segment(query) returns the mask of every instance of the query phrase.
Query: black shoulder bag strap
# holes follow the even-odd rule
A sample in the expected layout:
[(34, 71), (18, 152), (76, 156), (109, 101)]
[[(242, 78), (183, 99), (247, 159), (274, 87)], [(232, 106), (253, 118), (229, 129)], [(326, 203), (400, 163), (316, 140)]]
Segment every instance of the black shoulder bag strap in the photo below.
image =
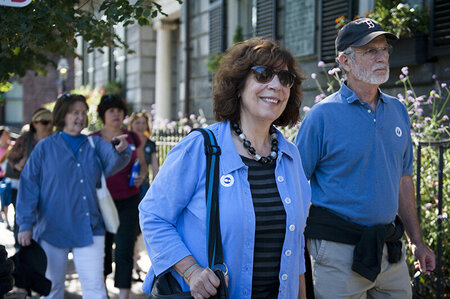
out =
[[(215, 296), (211, 297), (213, 299), (229, 299), (228, 291), (226, 286), (225, 277), (228, 271), (226, 265), (223, 261), (223, 252), (220, 225), (219, 202), (218, 192), (219, 180), (219, 161), (221, 152), (214, 135), (209, 129), (198, 128), (191, 131), (198, 131), (202, 133), (204, 137), (205, 152), (207, 161), (206, 168), (206, 192), (207, 232), (208, 264), (209, 268), (213, 270), (220, 280), (220, 285)], [(213, 266), (223, 265), (225, 269), (225, 273), (220, 269), (214, 269)]]
[(214, 265), (218, 265), (223, 264), (223, 254), (220, 228), (219, 205), (218, 197), (219, 175), (219, 160), (221, 152), (214, 135), (209, 129), (198, 128), (191, 131), (198, 131), (202, 133), (204, 137), (205, 151), (207, 161), (206, 170), (206, 195), (207, 217), (207, 236), (208, 258), (208, 265), (212, 270)]

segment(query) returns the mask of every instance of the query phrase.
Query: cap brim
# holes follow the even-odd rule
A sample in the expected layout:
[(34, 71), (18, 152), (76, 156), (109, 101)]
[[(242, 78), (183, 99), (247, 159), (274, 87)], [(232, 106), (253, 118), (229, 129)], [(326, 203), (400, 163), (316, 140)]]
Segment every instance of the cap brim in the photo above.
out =
[(391, 33), (383, 31), (375, 31), (377, 32), (373, 32), (365, 36), (361, 39), (351, 44), (350, 46), (355, 47), (363, 46), (367, 44), (375, 38), (381, 35), (385, 35), (387, 39), (396, 40), (399, 38), (395, 35)]

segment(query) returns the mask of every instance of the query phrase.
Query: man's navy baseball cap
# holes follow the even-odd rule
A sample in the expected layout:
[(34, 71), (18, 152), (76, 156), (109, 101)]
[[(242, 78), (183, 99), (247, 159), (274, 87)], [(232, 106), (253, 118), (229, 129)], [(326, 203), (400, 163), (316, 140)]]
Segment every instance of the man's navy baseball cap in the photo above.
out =
[(369, 18), (361, 18), (348, 23), (338, 32), (335, 42), (336, 51), (339, 52), (343, 51), (351, 46), (356, 47), (365, 45), (375, 38), (381, 35), (385, 35), (389, 39), (394, 40), (398, 40), (397, 36), (391, 33), (384, 31), (379, 23)]

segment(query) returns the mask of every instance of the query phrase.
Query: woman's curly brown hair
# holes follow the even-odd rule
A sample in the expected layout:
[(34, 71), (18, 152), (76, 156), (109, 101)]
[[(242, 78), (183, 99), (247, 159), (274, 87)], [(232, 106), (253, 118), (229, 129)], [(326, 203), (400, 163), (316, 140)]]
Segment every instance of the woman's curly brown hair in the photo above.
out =
[(300, 109), (303, 93), (301, 87), (302, 82), (305, 78), (296, 66), (296, 62), (290, 52), (282, 48), (271, 40), (260, 38), (254, 38), (235, 44), (229, 49), (223, 58), (220, 66), (215, 75), (213, 85), (214, 113), (216, 121), (224, 121), (229, 120), (237, 123), (240, 119), (240, 100), (239, 96), (244, 86), (251, 67), (257, 65), (263, 65), (271, 67), (274, 69), (280, 69), (285, 66), (296, 76), (294, 83), (290, 90), (290, 94), (287, 105), (285, 109), (279, 118), (275, 120), (273, 124), (279, 126), (292, 126), (296, 124), (299, 119)]

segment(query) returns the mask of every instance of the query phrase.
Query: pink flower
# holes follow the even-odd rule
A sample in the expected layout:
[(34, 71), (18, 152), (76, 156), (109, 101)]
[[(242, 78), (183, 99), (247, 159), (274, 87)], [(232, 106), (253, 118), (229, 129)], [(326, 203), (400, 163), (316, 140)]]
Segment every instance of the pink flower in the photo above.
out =
[(329, 76), (330, 75), (332, 75), (341, 71), (339, 68), (334, 68), (328, 71)]
[(402, 79), (404, 79), (405, 78), (403, 74), (400, 74), (399, 78)]
[(325, 65), (324, 61), (319, 61), (317, 65), (319, 67), (324, 67)]
[(408, 67), (406, 66), (402, 68), (401, 71), (404, 75), (408, 75)]
[(449, 120), (449, 117), (446, 115), (444, 115), (442, 119), (445, 121)]
[(433, 74), (432, 77), (433, 80), (436, 80), (437, 77), (436, 74)]
[(312, 73), (311, 76), (312, 79), (316, 79), (317, 76), (316, 73)]
[(429, 117), (425, 117), (424, 121), (426, 122), (430, 122), (431, 120), (431, 118)]
[(325, 95), (321, 93), (322, 94), (317, 95), (315, 98), (315, 103), (317, 103), (321, 101), (325, 96)]
[(448, 85), (446, 83), (442, 83), (441, 86), (443, 88), (444, 88)]
[(307, 106), (306, 105), (303, 109), (304, 112), (309, 112), (311, 108)]

